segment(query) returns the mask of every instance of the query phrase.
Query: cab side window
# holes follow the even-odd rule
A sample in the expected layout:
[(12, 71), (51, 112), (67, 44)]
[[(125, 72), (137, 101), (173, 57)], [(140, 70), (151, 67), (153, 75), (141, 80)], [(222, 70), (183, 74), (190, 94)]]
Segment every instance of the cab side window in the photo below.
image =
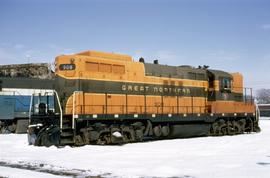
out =
[(221, 91), (224, 91), (231, 92), (231, 79), (229, 78), (221, 78)]

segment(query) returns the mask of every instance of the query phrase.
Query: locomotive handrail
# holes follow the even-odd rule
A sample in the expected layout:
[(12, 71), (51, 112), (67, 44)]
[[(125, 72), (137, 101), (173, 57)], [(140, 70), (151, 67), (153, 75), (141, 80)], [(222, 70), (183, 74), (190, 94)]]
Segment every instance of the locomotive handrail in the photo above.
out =
[[(113, 111), (107, 113), (108, 114), (156, 114), (197, 114), (208, 113), (207, 108), (207, 106), (179, 106), (179, 110), (177, 112), (177, 106), (163, 106), (163, 109), (168, 111), (166, 113), (162, 113), (161, 110), (162, 106), (146, 106), (146, 108), (156, 108), (156, 110), (152, 112), (144, 112), (144, 105), (139, 105), (141, 106), (135, 105), (127, 105), (129, 106), (123, 105), (75, 105), (74, 107), (74, 111), (78, 111), (77, 115), (78, 114), (106, 114), (106, 111), (105, 107), (107, 107), (107, 111), (110, 107), (111, 109), (118, 108), (119, 108), (119, 112)], [(91, 111), (91, 107), (92, 107), (98, 110), (99, 108), (99, 111), (94, 113), (95, 112)], [(127, 108), (126, 107), (130, 108), (134, 108), (133, 110), (129, 109), (129, 112), (125, 112), (127, 111), (123, 108)], [(70, 105), (66, 107), (68, 108), (72, 107)], [(216, 112), (211, 112), (212, 114), (216, 114)], [(85, 112), (86, 109), (90, 113)], [(242, 112), (245, 113), (247, 112)]]
[(260, 110), (257, 103), (256, 105), (255, 103), (256, 111), (255, 116), (256, 114), (255, 118), (256, 116), (256, 121), (258, 121), (260, 116)]
[(75, 107), (76, 98), (76, 94), (81, 92), (83, 91), (74, 91), (73, 93), (73, 97), (72, 112), (72, 129), (75, 129), (75, 111), (76, 105)]
[(29, 112), (29, 125), (31, 122), (31, 116), (32, 110), (33, 100), (33, 96), (35, 95), (31, 95), (30, 103)]
[(62, 124), (63, 118), (63, 113), (62, 108), (60, 102), (59, 96), (56, 90), (53, 90), (54, 93), (56, 97), (59, 109), (60, 113), (60, 129), (62, 132), (63, 122)]
[[(193, 113), (191, 114), (198, 113), (205, 113), (207, 108), (206, 106), (179, 106), (178, 108), (185, 110), (183, 112), (179, 112), (179, 110), (177, 110), (177, 106), (146, 106), (146, 107), (142, 105), (138, 106), (139, 105), (127, 105), (129, 106), (123, 105), (76, 105), (74, 101), (74, 104), (71, 106), (67, 106), (67, 108), (73, 107), (72, 108), (72, 113), (74, 117), (76, 115), (75, 112), (77, 108), (79, 108), (80, 114), (85, 114), (85, 109), (86, 107), (89, 108), (93, 107), (98, 108), (98, 107), (102, 110), (101, 112), (102, 114), (106, 114), (106, 110), (109, 108), (113, 109), (114, 108), (119, 108), (121, 114), (138, 113), (146, 114), (151, 112), (144, 111), (144, 108), (153, 108), (157, 109), (152, 113), (160, 114), (158, 113), (162, 114), (162, 111), (160, 111), (163, 107), (163, 111), (168, 109), (170, 111), (165, 113), (169, 113), (172, 114), (189, 113)], [(139, 110), (141, 111), (133, 112), (135, 111), (125, 112), (127, 111), (123, 108), (136, 108), (133, 110)], [(196, 110), (199, 112), (194, 112), (194, 110)]]
[[(56, 97), (57, 103), (59, 108), (60, 114), (59, 112), (60, 116), (60, 131), (62, 128), (63, 112), (62, 109), (60, 102), (59, 96), (56, 90), (53, 90), (49, 92), (45, 92), (45, 94), (51, 93), (55, 95)], [(36, 93), (33, 93), (31, 96), (30, 102), (29, 113), (28, 112), (29, 116), (29, 123), (31, 123), (31, 119), (33, 107), (34, 98)], [(33, 113), (35, 112), (34, 110)]]

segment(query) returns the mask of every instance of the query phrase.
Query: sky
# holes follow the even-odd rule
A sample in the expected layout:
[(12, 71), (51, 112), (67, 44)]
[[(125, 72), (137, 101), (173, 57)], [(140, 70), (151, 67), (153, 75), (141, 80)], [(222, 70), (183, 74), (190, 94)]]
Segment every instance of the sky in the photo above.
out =
[(230, 72), (239, 72), (243, 74), (246, 87), (251, 87), (255, 89), (264, 88), (270, 88), (270, 76), (268, 72), (270, 68), (270, 0), (264, 0), (136, 0), (0, 0), (0, 64), (16, 64), (32, 62), (46, 62), (53, 63), (56, 56), (64, 54), (71, 54), (87, 50), (93, 50), (126, 54), (131, 55), (136, 62), (142, 56), (148, 62), (158, 59), (160, 64), (175, 65), (191, 65), (196, 67), (200, 65), (207, 65), (214, 69), (224, 70)]

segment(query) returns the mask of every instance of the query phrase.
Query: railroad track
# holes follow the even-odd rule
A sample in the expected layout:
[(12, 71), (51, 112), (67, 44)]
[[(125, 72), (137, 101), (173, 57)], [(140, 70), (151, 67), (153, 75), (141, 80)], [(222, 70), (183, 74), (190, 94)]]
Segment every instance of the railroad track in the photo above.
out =
[[(110, 175), (111, 174), (106, 174), (93, 176), (93, 172), (92, 174), (91, 171), (87, 170), (74, 169), (70, 170), (62, 168), (53, 169), (49, 169), (55, 166), (51, 165), (41, 164), (32, 164), (23, 162), (17, 163), (10, 163), (2, 161), (0, 161), (0, 167), (5, 167), (17, 169), (33, 171), (34, 172), (45, 173), (57, 176), (70, 177), (76, 178), (76, 177), (95, 178), (102, 178)], [(0, 174), (0, 178), (3, 178), (5, 177), (1, 177), (1, 175)]]

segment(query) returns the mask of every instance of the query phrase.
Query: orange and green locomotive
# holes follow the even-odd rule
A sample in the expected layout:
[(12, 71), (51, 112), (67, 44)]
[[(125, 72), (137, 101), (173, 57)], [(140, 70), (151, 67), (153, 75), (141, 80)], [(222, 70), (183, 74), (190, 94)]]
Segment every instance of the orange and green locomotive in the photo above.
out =
[(55, 97), (55, 109), (51, 110), (47, 109), (50, 103), (36, 101), (32, 101), (29, 135), (32, 144), (49, 146), (54, 145), (114, 144), (121, 143), (137, 142), (149, 139), (185, 138), (199, 136), (215, 136), (240, 134), (248, 132), (256, 132), (260, 130), (258, 123), (259, 117), (252, 96), (252, 92), (248, 96), (247, 92), (252, 90), (243, 87), (243, 76), (239, 73), (230, 73), (218, 70), (212, 70), (205, 66), (196, 68), (189, 66), (176, 66), (160, 65), (157, 60), (152, 64), (144, 62), (143, 57), (136, 63), (130, 56), (117, 54), (92, 51), (87, 51), (72, 55), (64, 55), (56, 57), (55, 66), (54, 91), (51, 95)]

